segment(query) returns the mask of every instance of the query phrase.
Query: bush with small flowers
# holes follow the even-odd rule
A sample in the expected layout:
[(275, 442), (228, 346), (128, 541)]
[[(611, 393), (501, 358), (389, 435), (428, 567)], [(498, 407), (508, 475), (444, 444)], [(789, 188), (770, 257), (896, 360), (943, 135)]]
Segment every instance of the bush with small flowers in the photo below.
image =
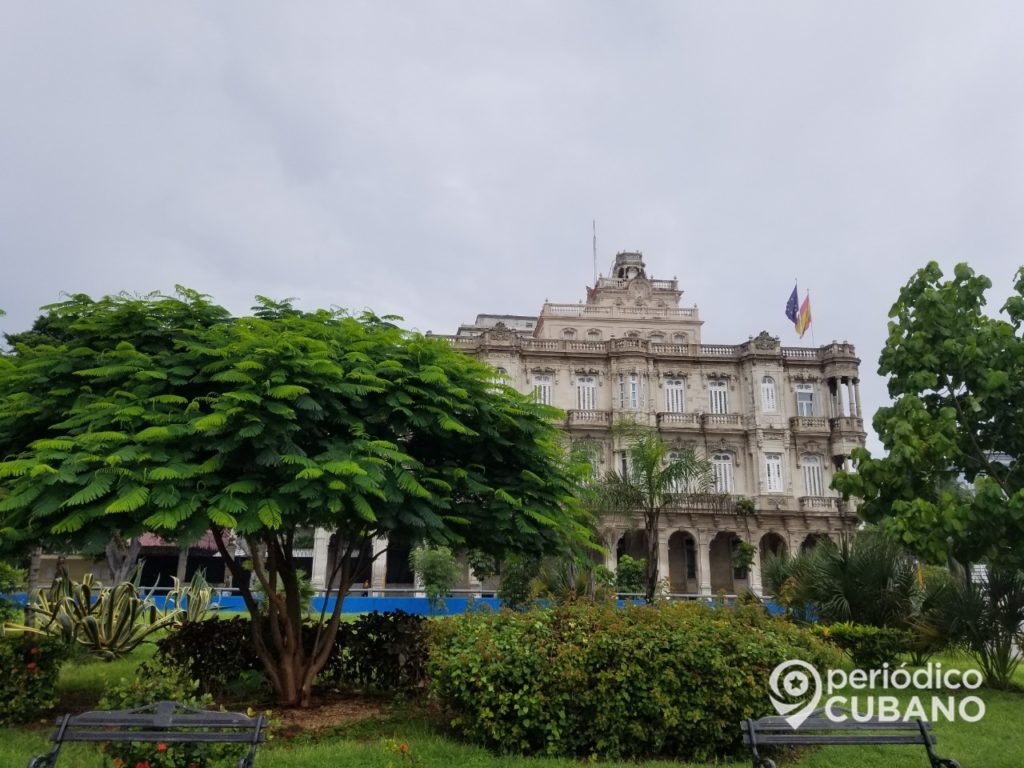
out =
[(38, 718), (52, 708), (56, 700), (55, 688), (61, 663), (66, 657), (66, 648), (60, 641), (32, 633), (0, 637), (0, 725), (28, 722)]
[[(168, 741), (152, 743), (134, 742), (111, 742), (104, 745), (104, 750), (110, 758), (113, 768), (234, 768), (248, 749), (245, 745), (229, 744), (177, 743)], [(132, 680), (123, 678), (109, 689), (100, 703), (100, 709), (117, 710), (138, 708), (163, 700), (175, 701), (188, 706), (203, 709), (214, 709), (212, 697), (207, 694), (199, 695), (197, 683), (178, 672), (151, 662), (141, 664)]]

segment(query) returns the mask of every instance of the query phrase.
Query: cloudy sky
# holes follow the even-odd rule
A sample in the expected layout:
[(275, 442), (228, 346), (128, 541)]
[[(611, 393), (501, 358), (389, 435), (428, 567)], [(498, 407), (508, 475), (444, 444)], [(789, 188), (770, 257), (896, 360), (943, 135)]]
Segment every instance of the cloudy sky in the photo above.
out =
[(679, 276), (687, 303), (701, 308), (705, 343), (738, 343), (765, 328), (791, 345), (799, 342), (782, 312), (795, 277), (812, 294), (814, 342), (850, 339), (863, 357), (864, 399), (869, 412), (884, 402), (884, 382), (874, 375), (888, 309), (911, 272), (932, 258), (948, 267), (963, 259), (995, 281), (992, 304), (1001, 306), (1024, 251), (1024, 11), (1018, 3), (714, 2), (266, 2), (213, 3), (5, 3), (0, 9), (0, 269), (0, 332), (25, 329), (40, 307), (67, 292), (168, 291), (178, 282), (206, 292), (235, 311), (246, 310), (254, 294), (300, 298), (306, 307), (334, 305), (400, 313), (412, 327), (444, 333), (482, 312), (535, 313), (544, 300), (576, 302), (593, 276), (591, 222), (597, 220), (599, 270), (606, 271), (616, 250), (641, 249), (654, 277)]

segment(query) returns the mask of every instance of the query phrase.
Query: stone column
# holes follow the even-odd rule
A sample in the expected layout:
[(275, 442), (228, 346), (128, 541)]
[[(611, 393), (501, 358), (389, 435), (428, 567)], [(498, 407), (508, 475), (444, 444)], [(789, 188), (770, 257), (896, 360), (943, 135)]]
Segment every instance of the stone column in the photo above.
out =
[(617, 562), (618, 558), (617, 551), (618, 534), (616, 532), (612, 532), (612, 541), (605, 540), (604, 544), (607, 551), (606, 564), (607, 569), (614, 575), (617, 571)]
[(663, 587), (662, 591), (666, 593), (671, 591), (670, 578), (669, 549), (669, 532), (662, 530), (659, 531), (658, 550), (658, 578), (659, 582)]
[(316, 528), (314, 534), (314, 542), (310, 582), (316, 590), (323, 590), (327, 588), (328, 549), (329, 545), (330, 535), (325, 529)]
[(371, 596), (383, 596), (382, 590), (386, 587), (387, 561), (388, 553), (386, 552), (388, 544), (388, 537), (376, 537), (373, 542), (373, 554), (376, 558), (373, 562), (371, 570)]
[(710, 598), (712, 594), (711, 587), (710, 548), (711, 541), (714, 537), (714, 533), (698, 529), (695, 549), (697, 557), (698, 591), (700, 595)]
[[(760, 558), (761, 554), (759, 542), (755, 541), (749, 542), (755, 545), (755, 549), (754, 558), (751, 564), (748, 574), (748, 585), (750, 589), (756, 596), (763, 597), (763, 589)], [(752, 538), (756, 539), (757, 535)]]
[(843, 377), (837, 380), (837, 394), (839, 414), (840, 417), (844, 417), (848, 415), (848, 406), (846, 390), (847, 382), (847, 378)]
[(856, 411), (855, 415), (859, 418), (862, 418), (861, 396), (859, 386), (859, 379), (853, 379), (853, 389)]

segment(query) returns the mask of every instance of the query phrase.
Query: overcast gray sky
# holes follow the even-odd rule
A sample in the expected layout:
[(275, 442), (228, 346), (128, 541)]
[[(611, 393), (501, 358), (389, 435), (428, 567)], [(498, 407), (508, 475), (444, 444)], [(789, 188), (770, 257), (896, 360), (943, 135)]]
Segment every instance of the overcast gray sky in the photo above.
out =
[(963, 259), (994, 279), (993, 305), (1001, 306), (1024, 251), (1024, 7), (1017, 3), (857, 2), (399, 2), (246, 3), (6, 3), (0, 6), (0, 303), (0, 331), (21, 330), (62, 292), (170, 291), (177, 282), (206, 292), (237, 312), (249, 308), (253, 294), (402, 314), (411, 327), (447, 334), (479, 312), (535, 313), (544, 300), (577, 302), (592, 276), (591, 221), (597, 219), (600, 270), (606, 270), (616, 250), (641, 249), (655, 277), (680, 277), (686, 303), (701, 307), (705, 343), (738, 343), (763, 329), (799, 343), (782, 312), (795, 277), (811, 293), (815, 343), (848, 338), (861, 354), (865, 406), (872, 414), (885, 398), (884, 382), (874, 374), (889, 308), (909, 274), (932, 258), (949, 267)]

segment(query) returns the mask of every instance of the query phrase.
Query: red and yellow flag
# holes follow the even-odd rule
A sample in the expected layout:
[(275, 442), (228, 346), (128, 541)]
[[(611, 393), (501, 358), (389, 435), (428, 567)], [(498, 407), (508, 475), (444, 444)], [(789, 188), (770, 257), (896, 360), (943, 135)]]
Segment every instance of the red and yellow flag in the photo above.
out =
[(809, 292), (800, 307), (795, 323), (795, 328), (801, 339), (811, 324), (812, 318), (809, 300)]

